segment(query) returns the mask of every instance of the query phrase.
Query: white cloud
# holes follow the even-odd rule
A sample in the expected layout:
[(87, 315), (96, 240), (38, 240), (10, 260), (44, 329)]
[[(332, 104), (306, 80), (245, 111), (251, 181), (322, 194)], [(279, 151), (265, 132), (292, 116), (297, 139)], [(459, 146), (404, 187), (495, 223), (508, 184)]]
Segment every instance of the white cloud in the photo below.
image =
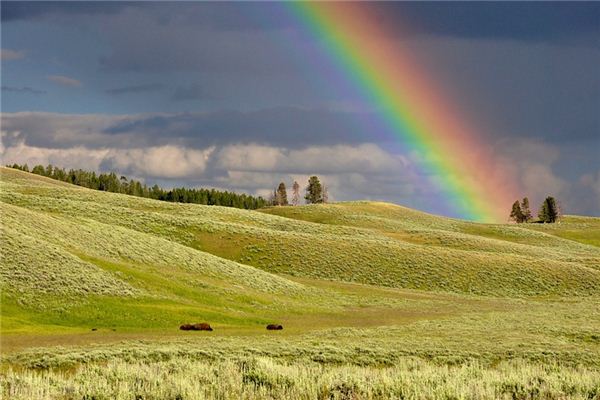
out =
[(65, 168), (80, 168), (88, 170), (109, 170), (134, 176), (171, 179), (182, 178), (197, 178), (202, 176), (205, 170), (211, 154), (215, 148), (199, 150), (185, 148), (171, 145), (129, 149), (106, 148), (102, 149), (92, 149), (80, 146), (62, 149), (27, 146), (23, 141), (8, 147), (1, 148), (2, 152), (1, 156), (3, 164), (26, 163), (31, 166), (39, 164), (44, 165), (51, 164)]
[[(430, 211), (443, 210), (445, 202), (438, 176), (428, 174), (418, 169), (424, 156), (414, 153), (400, 156), (375, 143), (319, 145), (306, 146), (301, 140), (271, 143), (269, 135), (259, 144), (246, 144), (242, 135), (223, 138), (222, 132), (208, 129), (200, 135), (194, 124), (186, 125), (195, 115), (183, 114), (108, 115), (98, 114), (73, 115), (36, 112), (1, 113), (3, 131), (0, 152), (4, 163), (53, 164), (67, 168), (80, 168), (92, 170), (111, 170), (126, 175), (157, 181), (163, 185), (199, 185), (266, 194), (281, 180), (290, 186), (295, 179), (304, 187), (309, 175), (318, 174), (330, 188), (331, 197), (338, 200), (361, 199), (386, 200)], [(498, 192), (511, 193), (505, 208), (509, 210), (513, 197), (528, 196), (534, 208), (548, 195), (553, 195), (562, 202), (567, 213), (597, 214), (600, 208), (599, 179), (595, 172), (570, 181), (561, 166), (564, 159), (570, 157), (566, 149), (537, 140), (508, 138), (493, 147), (494, 160), (485, 160), (497, 166), (487, 170), (484, 178), (505, 184), (501, 177), (508, 177), (520, 190), (499, 188)], [(172, 116), (175, 120), (160, 132), (164, 116)], [(473, 171), (473, 179), (482, 176)], [(153, 130), (151, 134), (146, 131), (149, 125)], [(174, 132), (174, 125), (183, 126)], [(222, 129), (221, 124), (210, 124)]]
[(55, 83), (65, 86), (74, 87), (78, 87), (82, 86), (82, 82), (79, 80), (65, 76), (61, 75), (48, 75), (47, 79)]
[(127, 149), (123, 150), (115, 149), (111, 149), (105, 158), (104, 163), (112, 168), (132, 174), (158, 178), (188, 178), (201, 177), (206, 169), (207, 164), (215, 147), (200, 150), (192, 149), (171, 145), (166, 145), (136, 149)]
[(374, 144), (366, 143), (355, 146), (347, 145), (321, 146), (313, 146), (297, 150), (251, 144), (252, 145), (229, 145), (224, 147), (219, 151), (217, 164), (221, 168), (228, 170), (264, 172), (303, 173), (339, 173), (360, 172), (365, 173), (382, 172), (401, 169), (409, 165), (407, 158), (390, 154)]
[[(110, 150), (105, 150), (91, 149), (79, 146), (63, 149), (58, 149), (28, 146), (22, 141), (21, 141), (3, 148), (1, 156), (2, 160), (2, 164), (11, 164), (15, 163), (22, 164), (27, 163), (30, 167), (39, 164), (44, 165), (51, 164), (67, 168), (79, 168), (91, 170), (98, 170), (102, 161)], [(3, 138), (9, 135), (14, 135), (14, 133), (10, 134), (4, 133)]]

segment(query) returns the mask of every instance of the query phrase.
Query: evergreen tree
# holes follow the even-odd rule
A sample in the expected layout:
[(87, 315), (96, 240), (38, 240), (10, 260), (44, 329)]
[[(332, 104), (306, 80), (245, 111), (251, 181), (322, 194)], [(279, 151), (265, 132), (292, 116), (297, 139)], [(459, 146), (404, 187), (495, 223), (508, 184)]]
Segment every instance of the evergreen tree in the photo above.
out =
[(33, 167), (32, 173), (40, 175), (45, 175), (45, 170), (43, 166), (41, 165), (37, 165)]
[(299, 205), (300, 197), (300, 186), (298, 182), (296, 181), (294, 181), (292, 188), (292, 205), (296, 206)]
[(516, 222), (519, 223), (523, 222), (523, 214), (518, 200), (517, 200), (513, 203), (512, 208), (512, 210), (509, 218)]
[(281, 182), (278, 187), (276, 191), (276, 200), (278, 205), (283, 206), (289, 205), (288, 204), (287, 195), (285, 183)]
[(306, 191), (305, 199), (308, 204), (315, 204), (323, 202), (323, 197), (322, 186), (318, 177), (316, 176), (312, 176), (309, 178), (308, 185)]
[(533, 218), (532, 213), (530, 209), (529, 203), (529, 199), (525, 196), (522, 200), (520, 207), (523, 218), (523, 222), (528, 222)]
[[(165, 201), (192, 203), (208, 205), (221, 205), (251, 209), (261, 208), (268, 204), (263, 197), (256, 197), (230, 192), (222, 192), (211, 189), (199, 189), (177, 188), (167, 191), (156, 185), (150, 188), (138, 181), (122, 176), (118, 177), (115, 173), (97, 173), (81, 170), (66, 170), (50, 165), (46, 167), (37, 164), (31, 172), (36, 174), (50, 177), (54, 179), (97, 190), (119, 193), (125, 193), (131, 195)], [(28, 165), (13, 164), (12, 168), (29, 172)]]
[(559, 215), (558, 207), (556, 201), (553, 197), (549, 196), (543, 201), (538, 214), (538, 217), (541, 222), (548, 223), (554, 223), (558, 219)]

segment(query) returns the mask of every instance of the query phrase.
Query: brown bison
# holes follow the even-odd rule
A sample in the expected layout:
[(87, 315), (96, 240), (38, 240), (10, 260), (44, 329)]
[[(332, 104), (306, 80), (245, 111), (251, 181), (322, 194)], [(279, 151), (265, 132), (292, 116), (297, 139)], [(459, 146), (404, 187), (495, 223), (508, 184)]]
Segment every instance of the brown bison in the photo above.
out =
[(191, 330), (198, 331), (211, 331), (213, 330), (209, 324), (207, 323), (198, 323), (194, 324), (184, 324), (180, 326), (180, 330), (184, 330), (187, 331)]
[(283, 328), (283, 326), (278, 324), (270, 324), (265, 328), (268, 330), (282, 330)]
[(208, 323), (198, 323), (193, 325), (193, 330), (208, 331), (214, 331)]

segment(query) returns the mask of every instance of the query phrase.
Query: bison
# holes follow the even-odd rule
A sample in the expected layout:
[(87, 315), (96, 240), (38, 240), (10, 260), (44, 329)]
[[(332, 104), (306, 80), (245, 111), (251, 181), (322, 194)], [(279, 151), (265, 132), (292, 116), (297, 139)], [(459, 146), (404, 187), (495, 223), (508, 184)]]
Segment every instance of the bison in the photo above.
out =
[(268, 330), (282, 330), (283, 328), (283, 326), (278, 324), (270, 324), (265, 328)]
[(189, 324), (184, 324), (180, 326), (180, 330), (184, 330), (186, 331), (191, 330), (193, 329), (193, 325)]
[(208, 323), (198, 323), (193, 325), (193, 330), (208, 331), (214, 331)]

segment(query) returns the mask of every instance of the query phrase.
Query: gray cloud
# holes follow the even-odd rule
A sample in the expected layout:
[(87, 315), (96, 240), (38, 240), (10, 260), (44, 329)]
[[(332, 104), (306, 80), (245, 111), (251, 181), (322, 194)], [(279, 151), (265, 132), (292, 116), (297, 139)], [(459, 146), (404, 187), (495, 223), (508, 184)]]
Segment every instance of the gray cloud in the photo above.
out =
[(310, 143), (319, 144), (358, 143), (377, 136), (372, 130), (379, 128), (374, 121), (373, 115), (340, 111), (332, 111), (324, 109), (306, 109), (294, 107), (280, 107), (247, 112), (233, 111), (219, 111), (206, 113), (158, 114), (125, 119), (106, 128), (103, 132), (111, 134), (130, 134), (147, 137), (158, 138), (168, 132), (172, 140), (183, 139), (191, 143), (215, 143), (252, 142), (260, 144), (281, 145), (289, 147), (303, 147)]
[(559, 43), (533, 43), (508, 40), (492, 40), (430, 37), (406, 41), (398, 45), (400, 49), (411, 53), (423, 66), (424, 72), (433, 87), (462, 112), (478, 128), (479, 134), (497, 138), (508, 135), (518, 137), (523, 137), (558, 143), (584, 139), (598, 139), (600, 130), (600, 115), (598, 111), (600, 100), (600, 49), (581, 46), (565, 46)]
[(4, 92), (20, 93), (27, 94), (39, 95), (47, 93), (46, 91), (32, 88), (27, 86), (22, 87), (18, 87), (6, 86), (2, 85), (1, 90)]
[[(275, 75), (294, 67), (286, 51), (274, 52), (273, 34), (278, 35), (283, 40), (293, 34), (284, 28), (274, 33), (269, 30), (216, 29), (212, 24), (200, 24), (183, 16), (161, 13), (152, 8), (141, 10), (126, 9), (109, 19), (97, 20), (93, 23), (102, 28), (106, 39), (111, 45), (109, 53), (100, 58), (101, 65), (107, 70), (164, 72), (171, 71), (235, 72), (250, 75)], [(148, 25), (154, 28), (147, 29)]]
[(74, 2), (71, 4), (62, 4), (59, 2), (27, 2), (24, 1), (20, 2), (14, 2), (14, 4), (6, 4), (3, 2), (1, 6), (1, 12), (2, 22), (6, 22), (18, 20), (29, 20), (42, 18), (50, 15), (63, 14), (87, 14), (101, 12), (105, 12), (114, 8), (118, 3), (97, 3), (93, 6), (92, 2), (80, 3)]
[[(184, 185), (191, 186), (197, 185), (243, 191), (266, 195), (280, 180), (290, 183), (294, 180), (304, 183), (309, 175), (318, 174), (328, 186), (334, 200), (366, 199), (390, 201), (428, 211), (445, 209), (444, 196), (433, 186), (428, 183), (440, 177), (424, 175), (410, 156), (393, 153), (377, 144), (366, 142), (351, 144), (313, 145), (293, 148), (282, 146), (237, 142), (189, 146), (183, 142), (154, 144), (139, 140), (135, 137), (105, 134), (101, 132), (101, 127), (115, 122), (117, 118), (124, 120), (136, 117), (128, 116), (63, 116), (61, 120), (38, 116), (39, 120), (30, 126), (42, 124), (47, 132), (53, 132), (55, 143), (62, 142), (59, 148), (50, 141), (43, 146), (26, 143), (26, 125), (21, 125), (22, 130), (3, 130), (1, 154), (3, 163), (55, 164), (59, 166), (113, 171), (168, 186)], [(496, 144), (497, 162), (509, 171), (523, 191), (519, 196), (528, 196), (534, 208), (549, 194), (560, 200), (566, 213), (600, 214), (600, 171), (583, 175), (578, 181), (572, 181), (561, 176), (555, 166), (562, 156), (560, 147), (532, 140), (522, 140), (516, 148), (509, 139)], [(85, 134), (78, 131), (83, 126), (98, 126)], [(115, 136), (115, 141), (106, 139)], [(14, 121), (9, 126), (15, 128)]]
[[(81, 101), (83, 93), (51, 91), (44, 99), (13, 95), (36, 89), (6, 86), (5, 109), (27, 109), (76, 110), (80, 114), (22, 113), (1, 115), (6, 149), (50, 149), (66, 156), (57, 160), (63, 162), (80, 157), (74, 149), (88, 150), (99, 167), (119, 167), (123, 172), (151, 177), (158, 174), (124, 159), (134, 155), (150, 163), (157, 155), (176, 155), (202, 174), (174, 172), (153, 178), (186, 185), (198, 183), (254, 191), (269, 190), (273, 180), (304, 178), (314, 169), (329, 180), (337, 199), (378, 198), (426, 208), (435, 201), (436, 193), (418, 183), (436, 179), (411, 170), (417, 158), (410, 158), (407, 165), (399, 155), (406, 151), (386, 125), (379, 108), (321, 52), (323, 43), (316, 41), (278, 4), (152, 3), (26, 3), (2, 2), (2, 20), (12, 24), (5, 39), (11, 48), (28, 48), (32, 55), (53, 53), (89, 88), (89, 101)], [(497, 170), (507, 170), (536, 205), (545, 194), (553, 194), (563, 201), (567, 211), (600, 215), (597, 189), (598, 175), (600, 76), (597, 71), (600, 60), (598, 17), (599, 3), (573, 4), (425, 3), (384, 3), (372, 5), (381, 25), (390, 28), (390, 36), (401, 53), (412, 54), (434, 93), (442, 93), (441, 105), (450, 104), (459, 111), (455, 115), (502, 159)], [(49, 72), (18, 67), (23, 63), (2, 63), (21, 82), (32, 82)], [(202, 152), (213, 149), (203, 167), (189, 160), (200, 156), (172, 149), (187, 149)], [(48, 40), (26, 25), (42, 20)], [(414, 21), (414, 26), (399, 32), (397, 21)], [(65, 28), (78, 40), (59, 41)], [(125, 96), (162, 90), (161, 96)], [(212, 112), (176, 112), (194, 107)], [(85, 53), (87, 62), (68, 57)], [(80, 27), (85, 26), (85, 35), (74, 36)], [(39, 45), (48, 42), (50, 47), (39, 52)], [(108, 100), (104, 94), (123, 97)]]
[(373, 127), (371, 115), (339, 111), (317, 110), (294, 108), (277, 108), (249, 112), (223, 111), (203, 113), (159, 113), (131, 115), (75, 114), (64, 114), (36, 112), (2, 113), (2, 128), (7, 131), (18, 131), (27, 144), (46, 147), (69, 147), (75, 145), (83, 145), (93, 148), (118, 144), (122, 147), (136, 147), (140, 145), (160, 145), (172, 143), (182, 143), (194, 147), (219, 144), (240, 143), (252, 143), (299, 148), (305, 147), (309, 144), (329, 145), (343, 143), (360, 143), (373, 138), (373, 134), (366, 134)]
[[(551, 5), (533, 2), (504, 4), (500, 2), (483, 3), (469, 2), (411, 2), (380, 2), (371, 4), (369, 8), (372, 18), (376, 18), (378, 23), (390, 32), (397, 32), (404, 37), (408, 35), (437, 35), (472, 38), (502, 37), (517, 40), (539, 41), (550, 38), (554, 40), (578, 36), (582, 33), (599, 32), (598, 21), (600, 17), (600, 6), (594, 2), (556, 2)], [(130, 12), (152, 16), (155, 23), (168, 23), (175, 22), (179, 25), (200, 25), (223, 30), (265, 30), (290, 28), (289, 12), (281, 4), (254, 2), (239, 3), (143, 2), (53, 2), (2, 2), (2, 22), (43, 19), (58, 21), (99, 17), (114, 17), (119, 14)], [(398, 21), (404, 22), (399, 32)]]
[[(392, 147), (370, 141), (363, 130), (353, 130), (336, 122), (344, 119), (352, 125), (361, 124), (360, 114), (293, 109), (248, 112), (230, 112), (167, 114), (113, 115), (91, 114), (79, 115), (27, 112), (2, 114), (3, 143), (7, 153), (16, 163), (46, 158), (59, 165), (69, 166), (70, 160), (84, 160), (85, 151), (90, 153), (89, 167), (118, 170), (122, 173), (153, 179), (163, 179), (165, 184), (198, 184), (261, 193), (283, 178), (290, 179), (316, 173), (327, 177), (337, 199), (357, 199), (362, 197), (397, 202), (422, 209), (440, 210), (442, 197), (430, 183), (436, 181), (437, 176), (424, 176), (416, 166), (420, 163), (413, 153), (405, 154)], [(514, 177), (516, 186), (521, 188), (520, 196), (528, 196), (535, 206), (547, 195), (553, 195), (562, 201), (566, 212), (594, 215), (600, 214), (596, 169), (572, 178), (561, 165), (574, 151), (582, 157), (582, 151), (536, 139), (505, 137), (489, 144), (494, 147), (495, 163), (509, 176)], [(330, 132), (325, 130), (328, 118), (332, 118)], [(171, 160), (161, 173), (165, 160)], [(588, 152), (598, 155), (593, 147)], [(324, 119), (312, 125), (320, 117)]]
[(148, 84), (144, 84), (127, 86), (109, 89), (106, 90), (106, 93), (112, 95), (136, 94), (139, 93), (153, 92), (161, 90), (165, 85), (158, 83), (150, 83)]
[(14, 142), (23, 142), (29, 146), (43, 148), (68, 148), (82, 146), (92, 149), (115, 146), (132, 147), (140, 144), (147, 145), (145, 141), (127, 134), (111, 136), (103, 133), (104, 129), (114, 124), (118, 124), (133, 116), (118, 116), (98, 114), (63, 114), (40, 112), (21, 112), (17, 113), (1, 113), (2, 130), (10, 135), (4, 137), (5, 145), (9, 146)]

